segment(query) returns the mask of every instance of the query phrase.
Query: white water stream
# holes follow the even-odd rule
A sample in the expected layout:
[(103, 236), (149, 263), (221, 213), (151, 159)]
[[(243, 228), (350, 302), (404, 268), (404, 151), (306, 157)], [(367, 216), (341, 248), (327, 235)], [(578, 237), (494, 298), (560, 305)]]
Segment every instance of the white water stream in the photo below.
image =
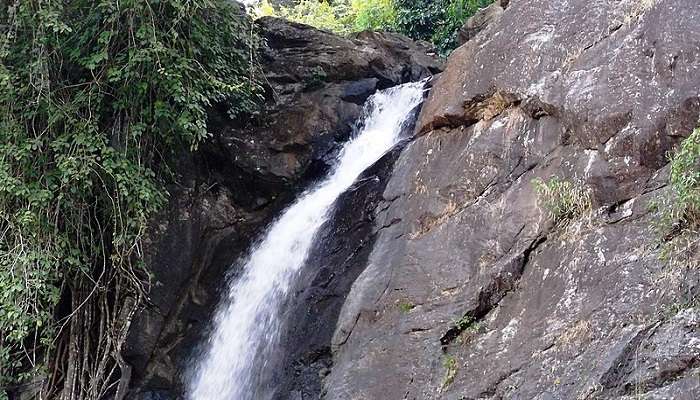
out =
[(270, 366), (267, 361), (279, 338), (281, 322), (278, 317), (280, 307), (294, 282), (294, 277), (304, 264), (318, 231), (327, 219), (337, 198), (351, 186), (362, 172), (377, 161), (400, 141), (402, 128), (411, 116), (411, 112), (423, 99), (423, 83), (411, 83), (379, 92), (372, 96), (365, 105), (363, 126), (341, 151), (336, 164), (326, 178), (311, 189), (305, 192), (271, 224), (262, 239), (254, 245), (244, 263), (241, 276), (231, 283), (227, 296), (223, 299), (216, 312), (213, 328), (205, 348), (194, 368), (187, 390), (189, 400), (261, 400), (270, 396), (274, 388), (261, 388), (261, 377)]

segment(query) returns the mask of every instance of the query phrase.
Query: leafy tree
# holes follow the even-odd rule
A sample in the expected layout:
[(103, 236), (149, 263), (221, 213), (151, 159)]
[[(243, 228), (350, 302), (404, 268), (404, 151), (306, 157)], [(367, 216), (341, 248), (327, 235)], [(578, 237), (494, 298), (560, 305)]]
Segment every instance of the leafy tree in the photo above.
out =
[(394, 26), (395, 12), (393, 0), (338, 0), (331, 2), (324, 0), (301, 0), (291, 7), (283, 6), (277, 10), (266, 0), (262, 0), (253, 10), (253, 14), (257, 16), (278, 16), (293, 21), (341, 34), (347, 34), (353, 32), (367, 30), (392, 30)]
[(494, 0), (395, 0), (397, 12), (396, 25), (397, 30), (411, 38), (433, 42), (441, 55), (446, 55), (457, 46), (457, 33), (466, 20), (473, 15), (481, 8), (488, 6)]
[(429, 41), (435, 44), (440, 54), (446, 55), (457, 46), (457, 32), (464, 22), (481, 8), (493, 2), (493, 0), (337, 0), (332, 2), (327, 0), (301, 0), (291, 7), (280, 7), (278, 11), (266, 0), (262, 0), (254, 10), (256, 16), (275, 15), (294, 21), (342, 34), (366, 30), (397, 31), (414, 39)]
[(194, 148), (207, 138), (207, 109), (225, 105), (231, 118), (255, 111), (260, 94), (252, 59), (256, 43), (251, 24), (235, 3), (225, 0), (159, 0), (68, 0), (64, 1), (16, 0), (0, 5), (0, 398), (3, 386), (31, 379), (43, 379), (46, 398), (61, 394), (61, 399), (96, 398), (125, 389), (113, 385), (124, 367), (120, 353), (130, 319), (148, 291), (148, 272), (142, 261), (149, 220), (167, 200), (168, 163), (173, 153)]
[(351, 4), (355, 31), (375, 30), (394, 30), (396, 23), (396, 9), (393, 0), (352, 0)]
[(405, 34), (413, 39), (429, 41), (433, 38), (436, 28), (444, 17), (444, 6), (445, 0), (394, 0), (397, 11), (396, 27), (398, 31)]
[(300, 0), (294, 7), (281, 7), (279, 11), (279, 16), (286, 19), (341, 34), (351, 33), (352, 17), (349, 13), (350, 8), (347, 2), (337, 2), (332, 4), (327, 1), (309, 0)]

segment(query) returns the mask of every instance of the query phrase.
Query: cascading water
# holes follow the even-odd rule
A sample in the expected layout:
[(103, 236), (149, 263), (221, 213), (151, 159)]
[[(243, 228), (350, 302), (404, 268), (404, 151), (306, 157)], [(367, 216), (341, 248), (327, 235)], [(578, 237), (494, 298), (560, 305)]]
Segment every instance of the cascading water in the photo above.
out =
[(326, 220), (337, 198), (352, 185), (362, 172), (377, 161), (400, 141), (402, 128), (412, 115), (412, 111), (423, 99), (423, 83), (411, 83), (379, 92), (369, 98), (364, 111), (364, 124), (355, 137), (344, 146), (337, 159), (337, 163), (326, 179), (307, 191), (270, 226), (262, 239), (252, 249), (244, 263), (242, 275), (232, 283), (228, 293), (217, 310), (213, 329), (206, 348), (194, 370), (188, 386), (188, 400), (259, 400), (269, 398), (275, 389), (261, 383), (268, 365), (269, 355), (278, 342), (281, 323), (278, 317), (280, 307), (294, 281), (294, 277), (304, 264), (317, 233)]

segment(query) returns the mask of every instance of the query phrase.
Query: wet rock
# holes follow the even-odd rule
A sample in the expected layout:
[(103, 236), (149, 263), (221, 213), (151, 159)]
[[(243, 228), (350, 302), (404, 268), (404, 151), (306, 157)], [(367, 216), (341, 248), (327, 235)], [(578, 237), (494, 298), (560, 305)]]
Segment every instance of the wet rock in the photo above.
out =
[[(278, 391), (275, 399), (286, 400), (290, 393), (297, 391), (303, 394), (303, 399), (319, 399), (322, 392), (322, 382), (332, 370), (331, 347), (335, 324), (344, 301), (353, 283), (364, 268), (376, 237), (376, 230), (384, 227), (376, 228), (375, 210), (386, 206), (393, 201), (382, 196), (393, 166), (403, 147), (401, 143), (360, 176), (355, 184), (339, 198), (329, 222), (324, 227), (310, 254), (307, 264), (296, 279), (296, 289), (287, 301), (285, 310), (280, 317), (286, 324), (282, 332), (280, 351), (283, 358), (278, 376), (273, 379)], [(405, 129), (404, 134), (408, 141), (415, 125), (409, 124)]]
[[(252, 204), (254, 195), (272, 201), (282, 193), (295, 190), (297, 181), (319, 177), (327, 167), (323, 156), (338, 150), (337, 144), (346, 139), (359, 115), (363, 101), (376, 90), (423, 78), (440, 71), (441, 65), (427, 44), (416, 43), (399, 34), (366, 32), (346, 38), (308, 26), (266, 16), (256, 21), (266, 44), (261, 50), (262, 68), (269, 86), (268, 101), (263, 118), (241, 128), (227, 120), (226, 115), (214, 115), (214, 140), (202, 149), (209, 159), (229, 162), (216, 178), (231, 187), (241, 188), (233, 193), (240, 204)], [(248, 192), (252, 186), (256, 193)]]
[(341, 96), (342, 100), (360, 105), (373, 93), (377, 90), (378, 78), (369, 78), (354, 82), (346, 86)]
[[(210, 115), (211, 140), (201, 145), (198, 153), (183, 156), (174, 164), (179, 183), (170, 188), (170, 205), (154, 223), (147, 258), (153, 277), (147, 306), (133, 319), (123, 358), (133, 367), (130, 396), (155, 394), (177, 398), (181, 395), (186, 372), (210, 323), (213, 309), (228, 279), (235, 279), (238, 271), (231, 267), (270, 221), (294, 196), (327, 170), (329, 162), (350, 134), (360, 114), (362, 101), (378, 89), (427, 76), (440, 69), (440, 62), (427, 54), (431, 50), (423, 44), (416, 44), (399, 35), (389, 34), (364, 35), (354, 38), (344, 38), (306, 26), (272, 18), (262, 18), (257, 23), (265, 42), (260, 59), (269, 84), (264, 114), (246, 121), (231, 121), (224, 112), (214, 109)], [(329, 318), (324, 329), (332, 331), (335, 318)]]

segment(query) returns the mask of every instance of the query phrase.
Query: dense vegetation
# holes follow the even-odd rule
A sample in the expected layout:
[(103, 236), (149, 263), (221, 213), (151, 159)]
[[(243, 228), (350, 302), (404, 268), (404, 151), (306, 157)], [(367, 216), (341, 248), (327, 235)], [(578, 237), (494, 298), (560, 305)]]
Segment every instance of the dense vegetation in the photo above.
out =
[(397, 8), (396, 30), (414, 39), (426, 40), (434, 43), (440, 54), (446, 55), (458, 45), (457, 38), (458, 31), (465, 21), (480, 9), (490, 4), (494, 0), (394, 0)]
[(414, 39), (430, 41), (435, 45), (440, 54), (446, 55), (457, 46), (457, 32), (466, 20), (480, 9), (493, 2), (493, 0), (336, 0), (331, 2), (324, 0), (299, 0), (294, 7), (280, 7), (276, 9), (266, 0), (262, 0), (255, 9), (255, 14), (259, 16), (268, 15), (276, 15), (281, 17), (343, 34), (366, 30), (384, 30), (400, 32)]
[(194, 148), (207, 137), (207, 110), (213, 105), (226, 105), (232, 117), (254, 110), (260, 92), (252, 66), (256, 42), (249, 21), (235, 4), (225, 0), (159, 0), (69, 0), (58, 2), (24, 0), (5, 2), (0, 8), (0, 399), (6, 398), (6, 389), (27, 381), (39, 381), (45, 396), (65, 399), (98, 398), (107, 393), (123, 396), (123, 382), (115, 388), (115, 381), (126, 369), (119, 355), (131, 317), (147, 293), (149, 275), (142, 262), (143, 246), (150, 218), (168, 198), (163, 186), (170, 178), (167, 163), (173, 153)]

